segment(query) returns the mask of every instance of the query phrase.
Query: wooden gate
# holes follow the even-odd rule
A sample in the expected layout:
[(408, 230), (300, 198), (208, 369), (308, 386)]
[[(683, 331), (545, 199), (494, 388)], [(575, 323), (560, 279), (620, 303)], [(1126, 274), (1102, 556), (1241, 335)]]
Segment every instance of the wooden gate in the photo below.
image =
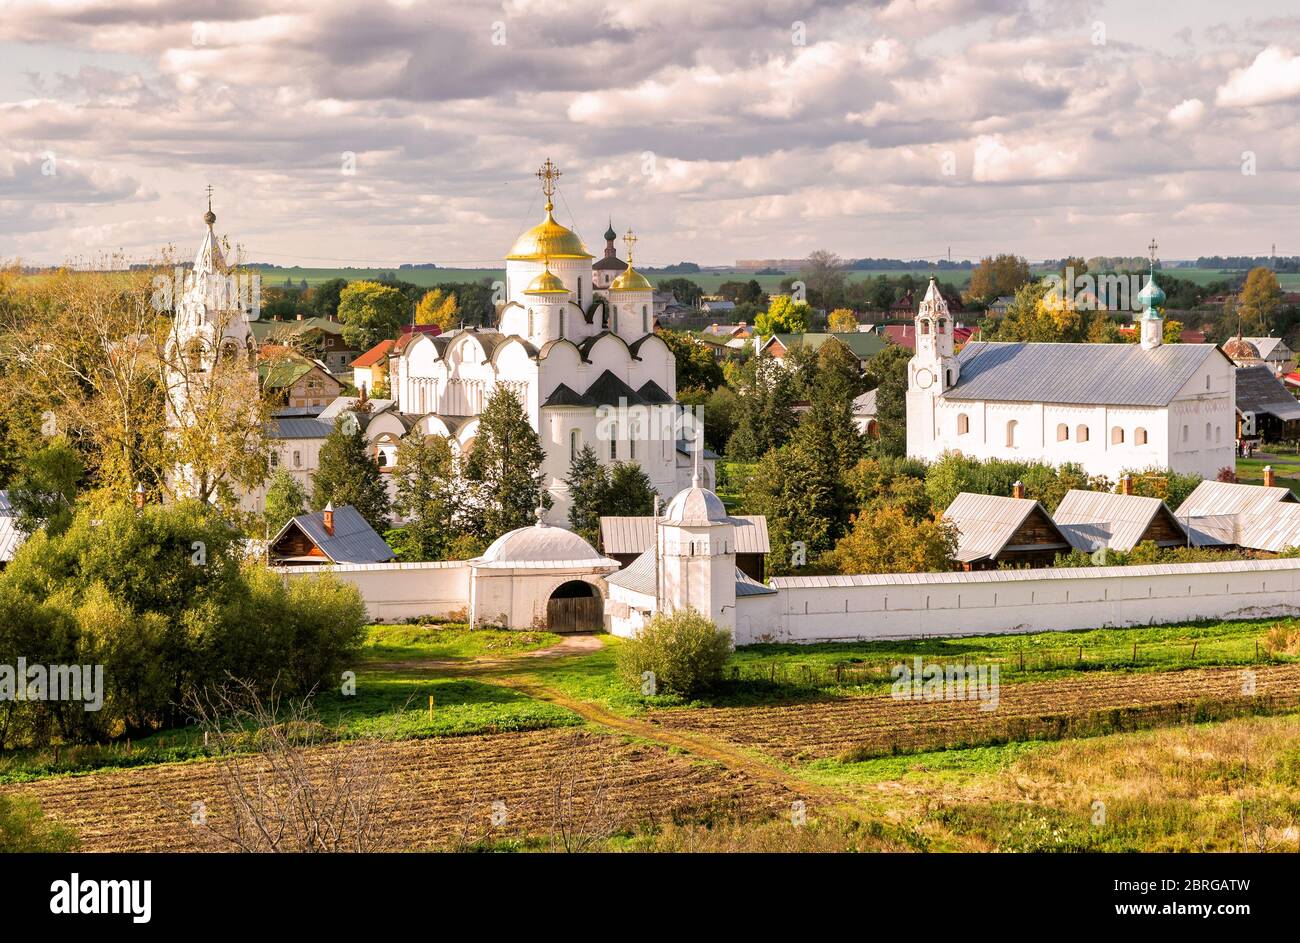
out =
[(603, 629), (603, 606), (600, 596), (593, 595), (584, 597), (550, 598), (547, 605), (547, 627), (549, 631), (558, 633), (596, 631)]

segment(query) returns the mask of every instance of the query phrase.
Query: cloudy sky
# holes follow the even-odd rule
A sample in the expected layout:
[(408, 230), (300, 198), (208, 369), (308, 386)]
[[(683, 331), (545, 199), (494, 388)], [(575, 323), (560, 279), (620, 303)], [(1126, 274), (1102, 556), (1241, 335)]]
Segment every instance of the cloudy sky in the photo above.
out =
[(168, 0), (0, 0), (0, 258), (52, 263), (121, 251), (145, 259), (167, 244), (191, 252), (200, 237), (205, 186), (214, 186), (218, 226), (253, 259), (288, 265), (498, 264), (518, 232), (539, 218), (541, 199), (532, 172), (549, 155), (564, 171), (557, 214), (597, 251), (607, 218), (639, 233), (638, 259), (649, 265), (797, 256), (825, 247), (846, 257), (967, 258), (1008, 250), (1037, 259), (1073, 254), (1141, 254), (1153, 235), (1167, 259), (1213, 254), (1300, 254), (1295, 222), (1300, 187), (1300, 12), (1293, 0), (1134, 2), (1127, 0), (882, 0), (857, 4), (782, 0), (507, 0), (500, 2)]

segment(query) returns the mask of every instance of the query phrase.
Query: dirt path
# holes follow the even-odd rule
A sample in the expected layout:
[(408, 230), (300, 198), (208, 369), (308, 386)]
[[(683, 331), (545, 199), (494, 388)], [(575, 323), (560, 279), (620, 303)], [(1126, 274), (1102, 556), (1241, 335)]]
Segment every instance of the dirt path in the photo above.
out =
[(757, 780), (784, 787), (797, 795), (819, 798), (833, 804), (853, 804), (851, 798), (833, 789), (813, 783), (788, 771), (777, 763), (746, 752), (727, 742), (694, 732), (667, 729), (645, 721), (617, 714), (597, 704), (573, 698), (554, 689), (517, 677), (502, 677), (494, 681), (536, 699), (567, 708), (590, 722), (610, 730), (683, 751), (719, 763), (733, 771), (742, 772)]

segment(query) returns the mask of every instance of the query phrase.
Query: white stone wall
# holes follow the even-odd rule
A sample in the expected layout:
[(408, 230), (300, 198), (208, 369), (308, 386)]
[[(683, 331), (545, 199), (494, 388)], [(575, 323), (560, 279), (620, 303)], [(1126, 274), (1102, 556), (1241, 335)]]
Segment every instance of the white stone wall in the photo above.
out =
[(1207, 618), (1259, 618), (1300, 613), (1300, 559), (1142, 566), (818, 578), (819, 586), (800, 585), (805, 578), (774, 578), (778, 594), (738, 599), (736, 641), (739, 645), (762, 641), (806, 642), (1066, 630), (1163, 624)]
[(466, 561), (323, 565), (280, 568), (278, 572), (286, 579), (320, 573), (330, 573), (342, 581), (356, 586), (365, 602), (369, 618), (377, 622), (391, 622), (413, 617), (468, 618), (470, 594), (470, 567)]

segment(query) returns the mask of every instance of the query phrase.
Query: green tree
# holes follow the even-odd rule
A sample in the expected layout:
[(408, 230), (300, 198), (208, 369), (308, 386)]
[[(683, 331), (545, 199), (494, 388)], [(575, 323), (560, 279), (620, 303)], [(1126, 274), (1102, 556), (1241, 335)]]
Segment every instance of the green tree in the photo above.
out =
[(639, 464), (630, 461), (614, 463), (609, 470), (609, 483), (602, 509), (603, 516), (643, 516), (652, 514), (656, 492), (649, 478)]
[(281, 469), (273, 476), (267, 491), (263, 515), (266, 532), (273, 536), (279, 532), (289, 520), (303, 513), (307, 503), (307, 495), (305, 487), (288, 471)]
[(568, 514), (568, 519), (573, 530), (596, 547), (599, 537), (599, 521), (608, 487), (608, 476), (590, 445), (585, 445), (571, 460), (569, 475), (566, 480), (571, 502)]
[(311, 507), (319, 511), (331, 502), (336, 507), (352, 505), (379, 534), (387, 529), (391, 509), (388, 491), (379, 467), (369, 454), (360, 426), (353, 414), (345, 412), (339, 416), (321, 448), (318, 469), (312, 478)]
[(767, 568), (774, 574), (784, 574), (813, 563), (817, 557), (831, 549), (842, 528), (840, 521), (844, 510), (843, 487), (834, 465), (827, 465), (817, 450), (793, 441), (783, 447), (766, 452), (745, 484), (741, 502), (746, 513), (767, 516), (770, 544)]
[(492, 538), (534, 522), (536, 509), (540, 506), (549, 509), (553, 501), (543, 485), (542, 463), (545, 456), (539, 437), (532, 427), (517, 397), (505, 386), (496, 386), (480, 418), (478, 433), (465, 470), (466, 476), (483, 484), (483, 522), (485, 536)]
[(404, 294), (397, 288), (370, 281), (356, 281), (348, 284), (340, 293), (338, 315), (343, 324), (342, 337), (352, 349), (367, 351), (381, 341), (396, 337), (409, 312), (409, 304)]
[(1029, 282), (1031, 277), (1028, 263), (1024, 258), (1011, 254), (1001, 254), (995, 257), (985, 257), (973, 271), (967, 294), (969, 299), (989, 302), (1000, 296), (1010, 295)]
[(460, 533), (455, 521), (458, 500), (463, 491), (456, 472), (454, 456), (449, 440), (443, 436), (424, 436), (416, 432), (403, 438), (398, 448), (396, 468), (394, 472), (396, 487), (394, 508), (406, 520), (403, 528), (405, 553), (402, 558), (408, 560), (445, 560), (452, 543)]
[(698, 389), (710, 392), (724, 383), (723, 373), (710, 348), (698, 339), (684, 332), (661, 331), (657, 334), (667, 344), (675, 359), (677, 383), (679, 391)]
[(342, 290), (348, 285), (347, 280), (342, 278), (334, 278), (321, 283), (310, 289), (309, 301), (312, 314), (317, 317), (330, 318), (337, 317)]
[(919, 521), (909, 517), (902, 506), (886, 506), (858, 514), (851, 528), (826, 558), (839, 572), (847, 574), (935, 572), (951, 569), (957, 542), (956, 530), (952, 525), (931, 519)]
[(1281, 305), (1281, 291), (1276, 275), (1267, 267), (1260, 266), (1251, 269), (1246, 278), (1237, 309), (1243, 333), (1252, 336), (1267, 336), (1271, 333), (1275, 316)]
[(10, 503), (17, 514), (16, 527), (28, 536), (43, 527), (53, 533), (61, 533), (71, 521), (73, 508), (85, 471), (80, 455), (66, 438), (58, 437), (22, 460), (9, 490)]
[(704, 293), (702, 288), (698, 284), (688, 279), (678, 277), (660, 280), (657, 285), (657, 290), (673, 294), (679, 304), (691, 308), (698, 308)]
[(458, 324), (459, 310), (456, 295), (450, 291), (446, 292), (441, 288), (435, 288), (428, 291), (420, 300), (415, 313), (415, 323), (422, 325), (437, 325), (444, 331), (450, 330)]
[(765, 337), (778, 333), (792, 333), (801, 334), (807, 332), (811, 316), (811, 307), (804, 301), (795, 301), (790, 295), (779, 295), (772, 298), (766, 311), (760, 314), (756, 320), (755, 328), (758, 334)]
[(865, 366), (865, 382), (876, 390), (876, 417), (880, 434), (875, 447), (883, 455), (901, 456), (906, 454), (906, 426), (907, 416), (906, 403), (908, 363), (911, 357), (911, 351), (898, 345), (890, 344), (872, 357)]
[(727, 444), (728, 458), (742, 461), (755, 461), (770, 449), (778, 448), (787, 441), (797, 422), (793, 409), (796, 398), (794, 377), (781, 363), (768, 356), (753, 357), (741, 367), (737, 390), (740, 405), (736, 412), (736, 427)]

